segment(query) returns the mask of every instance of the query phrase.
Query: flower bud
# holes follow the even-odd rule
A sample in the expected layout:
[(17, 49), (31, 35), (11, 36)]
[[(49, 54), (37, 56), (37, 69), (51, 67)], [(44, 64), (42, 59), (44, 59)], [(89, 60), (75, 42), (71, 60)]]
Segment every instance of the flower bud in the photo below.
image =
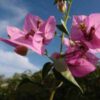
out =
[(15, 52), (20, 55), (23, 56), (25, 56), (26, 55), (28, 50), (27, 47), (23, 46), (18, 46), (15, 48)]
[(59, 10), (60, 11), (63, 13), (66, 11), (67, 7), (66, 1), (64, 0), (57, 0), (57, 7)]

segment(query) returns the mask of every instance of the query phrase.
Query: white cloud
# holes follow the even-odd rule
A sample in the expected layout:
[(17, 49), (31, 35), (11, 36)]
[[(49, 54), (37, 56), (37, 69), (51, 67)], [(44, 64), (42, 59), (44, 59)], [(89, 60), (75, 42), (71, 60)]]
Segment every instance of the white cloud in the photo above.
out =
[[(19, 72), (20, 73), (28, 69), (32, 70), (32, 72), (38, 71), (39, 69), (39, 67), (37, 67), (28, 60), (28, 58), (20, 56), (12, 52), (4, 51), (3, 52), (3, 48), (5, 50), (9, 50), (9, 46), (5, 46), (5, 44), (0, 42), (0, 74), (5, 74), (6, 76), (10, 76), (16, 72)], [(23, 6), (19, 6), (19, 4), (16, 4), (15, 1), (17, 2), (19, 1), (13, 0), (0, 0), (0, 10), (2, 10), (6, 12), (1, 12), (2, 15), (6, 17), (2, 18), (4, 17), (0, 17), (0, 38), (1, 36), (3, 37), (7, 36), (6, 32), (7, 34), (6, 28), (7, 26), (12, 25), (19, 26), (21, 22), (24, 18), (25, 16), (28, 12), (27, 7)]]
[(5, 31), (6, 33), (6, 28), (9, 24), (9, 21), (5, 20), (0, 20), (0, 34), (4, 33)]
[(1, 11), (1, 13), (7, 17), (4, 19), (0, 19), (0, 33), (2, 33), (6, 32), (6, 27), (9, 25), (18, 25), (26, 15), (28, 13), (27, 8), (18, 6), (19, 5), (15, 5), (17, 4), (12, 1), (14, 0), (0, 0), (0, 8), (3, 9), (3, 10), (8, 12), (8, 15), (10, 15), (10, 17), (5, 14), (7, 13), (2, 13)]
[(27, 57), (23, 57), (16, 54), (15, 53), (6, 51), (0, 50), (0, 74), (5, 74), (6, 76), (10, 76), (14, 74), (16, 72), (20, 73), (25, 71), (26, 70), (30, 69), (31, 70), (33, 71), (31, 72), (35, 72), (39, 70), (39, 67), (37, 67), (30, 62)]

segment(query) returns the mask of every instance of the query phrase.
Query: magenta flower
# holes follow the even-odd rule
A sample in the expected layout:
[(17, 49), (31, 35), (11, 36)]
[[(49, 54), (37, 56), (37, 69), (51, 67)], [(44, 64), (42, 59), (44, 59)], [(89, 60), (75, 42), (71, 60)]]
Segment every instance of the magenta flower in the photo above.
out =
[[(53, 33), (55, 33), (56, 23), (54, 16), (50, 16), (47, 21), (43, 21), (40, 17), (31, 15), (32, 14), (28, 14), (25, 19), (24, 28), (23, 26), (23, 31), (22, 31), (19, 29), (18, 28), (9, 26), (7, 29), (9, 37), (11, 38), (7, 40), (8, 42), (22, 46), (26, 47), (33, 50), (35, 52), (41, 55), (45, 53), (45, 45), (47, 45), (53, 38), (55, 34)], [(1, 40), (2, 42), (2, 39)]]
[[(66, 53), (62, 55), (61, 55), (58, 53), (54, 53), (52, 56), (52, 58), (59, 59), (63, 57), (64, 57), (63, 60), (63, 64), (67, 71), (67, 66), (71, 72), (73, 75), (73, 76), (78, 77), (83, 77), (94, 71), (95, 71), (96, 68), (95, 65), (98, 61), (99, 60), (96, 56), (91, 53), (88, 52), (88, 47), (83, 43), (77, 43), (77, 44), (73, 46), (69, 46), (67, 49)], [(67, 42), (66, 44), (68, 44), (68, 39)]]
[(83, 45), (79, 45), (71, 48), (72, 47), (68, 48), (68, 51), (66, 53), (66, 63), (68, 66), (73, 75), (77, 77), (81, 77), (85, 76), (90, 73), (94, 71), (95, 71), (96, 68), (95, 65), (98, 61), (99, 60), (96, 56), (91, 53), (87, 52), (88, 51), (87, 46), (86, 46), (82, 44)]
[(82, 16), (74, 16), (71, 30), (71, 34), (70, 38), (75, 41), (81, 41), (85, 43), (90, 49), (97, 50), (97, 52), (100, 51), (99, 47), (100, 49), (100, 14), (92, 14), (88, 16), (80, 15)]

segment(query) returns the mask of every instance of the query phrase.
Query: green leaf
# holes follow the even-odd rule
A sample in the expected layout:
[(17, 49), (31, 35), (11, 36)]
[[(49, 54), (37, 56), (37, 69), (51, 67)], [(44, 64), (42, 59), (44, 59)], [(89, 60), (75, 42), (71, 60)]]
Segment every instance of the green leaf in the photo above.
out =
[(65, 35), (69, 35), (68, 31), (64, 22), (62, 21), (64, 20), (61, 20), (61, 24), (57, 25), (56, 25), (59, 30), (65, 33), (67, 34)]
[(63, 26), (66, 30), (65, 34), (66, 32), (66, 35), (69, 35), (69, 33), (65, 23), (62, 19), (61, 22)]
[(60, 74), (62, 73), (58, 72), (54, 67), (53, 69), (53, 73), (56, 79), (56, 80), (63, 81), (66, 79)]
[[(59, 80), (64, 80), (63, 77), (68, 80), (72, 83), (78, 87), (79, 87), (80, 90), (83, 92), (82, 88), (79, 85), (76, 81), (66, 64), (63, 58), (59, 58), (59, 59), (53, 59), (54, 60), (54, 68), (53, 71), (56, 78)], [(59, 74), (59, 73), (61, 73)], [(61, 75), (60, 75), (61, 74)]]
[(44, 64), (42, 71), (42, 78), (45, 79), (50, 71), (53, 65), (51, 62), (48, 62)]
[(83, 90), (77, 82), (68, 68), (67, 69), (67, 70), (63, 72), (61, 72), (61, 75), (68, 80), (78, 87), (79, 87), (79, 88), (83, 94)]

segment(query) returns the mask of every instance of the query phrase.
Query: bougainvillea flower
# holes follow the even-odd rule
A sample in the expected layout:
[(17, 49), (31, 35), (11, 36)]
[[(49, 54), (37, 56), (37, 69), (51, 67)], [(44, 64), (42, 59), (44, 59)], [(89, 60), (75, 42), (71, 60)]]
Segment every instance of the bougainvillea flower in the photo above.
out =
[(10, 38), (9, 41), (15, 44), (26, 47), (27, 48), (31, 49), (35, 52), (41, 55), (45, 53), (45, 45), (46, 45), (53, 39), (55, 31), (56, 26), (56, 22), (54, 16), (50, 16), (47, 21), (43, 21), (43, 20), (39, 18), (41, 17), (30, 15), (32, 14), (28, 14), (25, 19), (25, 21), (24, 26), (22, 31), (19, 29), (15, 27), (10, 26), (7, 28), (8, 34)]
[(94, 71), (96, 68), (95, 66), (99, 59), (94, 55), (92, 53), (88, 52), (86, 52), (87, 50), (87, 46), (85, 49), (85, 46), (78, 46), (80, 47), (77, 46), (75, 47), (70, 48), (72, 47), (70, 47), (66, 53), (66, 63), (68, 66), (73, 75), (77, 77), (81, 77), (85, 76), (90, 73)]
[(82, 16), (75, 16), (73, 17), (73, 21), (71, 30), (71, 34), (70, 38), (75, 41), (79, 40), (77, 41), (83, 41), (89, 48), (94, 49), (98, 51), (99, 51), (100, 45), (100, 14), (96, 13), (98, 14), (92, 14), (88, 16), (80, 15)]
[(63, 57), (63, 61), (62, 59), (63, 62), (62, 67), (65, 67), (67, 71), (67, 67), (68, 67), (73, 75), (73, 76), (78, 77), (83, 77), (94, 71), (95, 71), (96, 67), (95, 66), (99, 59), (94, 55), (92, 53), (88, 52), (88, 48), (87, 45), (83, 44), (79, 43), (81, 44), (76, 45), (71, 47), (71, 46), (67, 48), (67, 50), (65, 54), (61, 55), (58, 53), (54, 53), (52, 56), (52, 58), (54, 58), (58, 60), (59, 62), (58, 58), (59, 59)]

